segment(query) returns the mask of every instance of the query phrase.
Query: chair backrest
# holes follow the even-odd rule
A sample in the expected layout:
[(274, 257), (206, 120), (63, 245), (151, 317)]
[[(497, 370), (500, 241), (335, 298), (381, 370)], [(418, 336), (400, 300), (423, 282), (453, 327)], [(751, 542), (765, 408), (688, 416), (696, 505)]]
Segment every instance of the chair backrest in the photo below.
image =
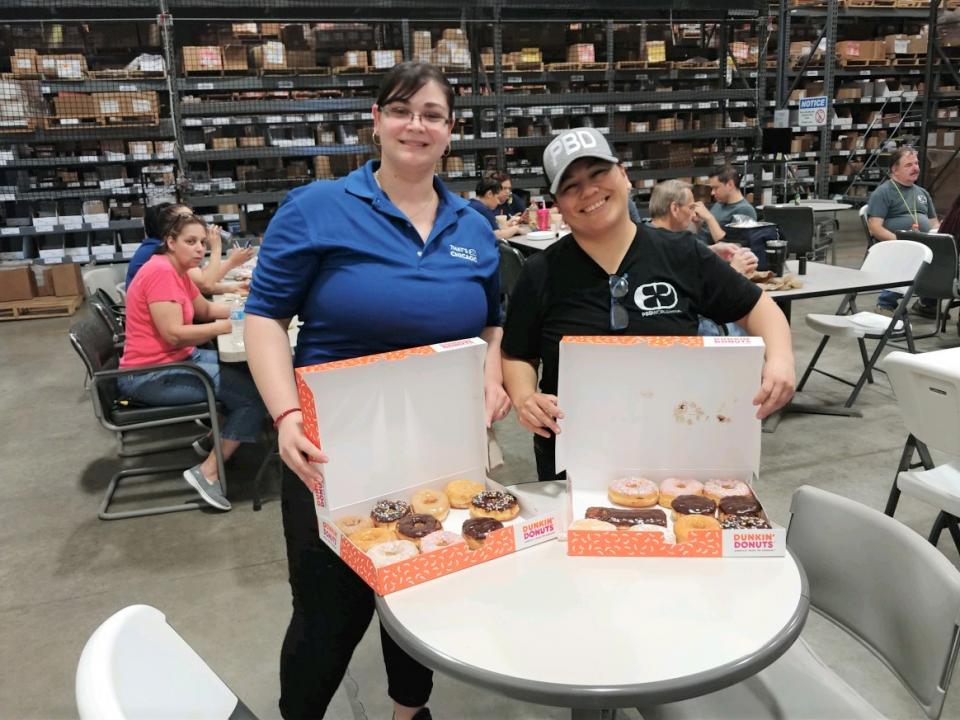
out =
[(112, 310), (102, 302), (100, 298), (95, 295), (88, 298), (87, 303), (93, 309), (94, 313), (107, 327), (110, 331), (114, 341), (118, 340), (124, 331), (116, 316)]
[(923, 267), (914, 284), (914, 291), (917, 296), (938, 299), (951, 299), (957, 297), (958, 257), (956, 242), (952, 235), (924, 233), (915, 231), (900, 231), (896, 233), (898, 239), (917, 242), (925, 245), (931, 249), (933, 256), (931, 262)]
[(167, 623), (162, 612), (147, 605), (132, 605), (117, 612), (95, 630), (82, 651), (76, 674), (76, 700), (81, 720), (123, 720), (129, 718), (207, 718), (212, 720), (236, 717), (237, 697), (196, 652)]
[(95, 317), (78, 321), (71, 326), (69, 333), (71, 344), (85, 365), (88, 377), (94, 379), (91, 390), (91, 397), (97, 418), (102, 421), (110, 412), (119, 396), (116, 381), (112, 378), (95, 379), (95, 375), (102, 370), (112, 370), (118, 367), (120, 357), (111, 333), (104, 321)]
[(787, 206), (783, 207), (765, 206), (763, 210), (763, 220), (776, 224), (780, 229), (782, 237), (787, 240), (788, 245), (787, 252), (791, 255), (804, 255), (813, 251), (814, 247), (814, 237), (816, 224), (814, 211), (811, 207), (799, 206)]
[(888, 376), (896, 397), (899, 410), (909, 433), (932, 449), (946, 453), (955, 457), (960, 457), (960, 347), (913, 355), (900, 351), (895, 351), (886, 356), (881, 364)]
[(523, 255), (516, 249), (503, 240), (499, 240), (498, 243), (500, 259), (499, 264), (499, 269), (500, 291), (502, 296), (508, 298), (511, 293), (516, 282), (519, 277), (524, 261)]
[(867, 245), (871, 246), (875, 241), (870, 231), (868, 221), (868, 205), (862, 205), (857, 212), (867, 241)]
[(82, 272), (83, 282), (88, 295), (93, 295), (99, 289), (104, 289), (112, 302), (117, 302), (111, 293), (116, 292), (116, 285), (118, 280), (117, 272), (112, 265), (107, 267), (98, 267), (86, 270)]
[(126, 299), (126, 281), (122, 281), (116, 284), (116, 289), (117, 293), (120, 299), (121, 304), (125, 305)]
[(811, 604), (821, 613), (852, 634), (893, 670), (931, 719), (939, 717), (951, 676), (960, 638), (957, 633), (960, 616), (960, 573), (939, 551), (911, 529), (880, 512), (849, 499), (809, 486), (802, 486), (793, 494), (787, 544), (802, 566), (809, 581)]
[(108, 308), (115, 313), (122, 310), (122, 303), (118, 302), (112, 295), (102, 288), (97, 288), (93, 294), (98, 299)]
[(867, 255), (860, 269), (865, 272), (899, 275), (906, 278), (915, 278), (925, 263), (929, 263), (932, 259), (933, 254), (928, 246), (915, 242), (904, 240), (888, 240), (876, 243), (868, 249)]

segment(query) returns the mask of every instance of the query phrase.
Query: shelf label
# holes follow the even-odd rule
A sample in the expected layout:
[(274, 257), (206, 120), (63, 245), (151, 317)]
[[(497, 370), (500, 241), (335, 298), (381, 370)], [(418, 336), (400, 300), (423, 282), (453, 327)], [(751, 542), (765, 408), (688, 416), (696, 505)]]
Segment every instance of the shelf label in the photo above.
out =
[(659, 109), (662, 110), (670, 110), (674, 107), (673, 103), (660, 103), (659, 105)]
[[(697, 108), (704, 109), (710, 109), (714, 107), (714, 104), (711, 102), (701, 102), (697, 104)], [(742, 104), (737, 106), (745, 106), (747, 103)]]
[(19, 235), (21, 230), (17, 227), (4, 227), (0, 229), (0, 235)]
[(631, 112), (632, 110), (632, 105), (628, 104), (621, 104), (617, 105), (617, 111), (620, 112)]
[(551, 115), (563, 115), (565, 110), (563, 107), (551, 107), (549, 113)]
[(694, 79), (709, 79), (709, 74), (705, 73), (695, 73), (693, 76)]
[[(110, 221), (99, 221), (90, 223), (92, 229), (110, 229)], [(112, 251), (109, 253), (112, 255)]]
[(213, 90), (215, 86), (214, 87), (214, 83), (201, 82), (203, 83), (197, 83), (196, 89), (201, 90)]
[(40, 91), (44, 94), (48, 94), (51, 93), (51, 87), (49, 86), (42, 86)]
[(868, 69), (864, 69), (859, 71), (859, 75), (864, 76), (870, 76), (872, 73), (872, 71)]
[(456, 85), (459, 84), (459, 78), (455, 76), (452, 76), (447, 78), (448, 82), (452, 85)]
[(584, 79), (584, 75), (576, 74), (578, 75), (571, 75), (570, 80), (573, 82), (583, 82), (585, 78)]
[[(809, 70), (804, 73), (807, 76), (815, 77), (820, 75), (820, 71), (816, 70)], [(869, 73), (869, 71), (866, 72)]]
[(347, 81), (347, 87), (362, 87), (364, 84), (363, 80), (359, 79), (352, 79)]
[(280, 89), (293, 89), (294, 85), (293, 81), (286, 80), (282, 80), (277, 82), (277, 87)]
[(138, 86), (133, 84), (120, 84), (118, 88), (120, 92), (138, 92)]
[(252, 212), (261, 211), (264, 209), (264, 205), (261, 203), (255, 203), (251, 204), (246, 204), (246, 212)]
[(64, 259), (63, 257), (50, 257), (48, 258), (44, 258), (44, 264), (59, 264), (63, 263)]

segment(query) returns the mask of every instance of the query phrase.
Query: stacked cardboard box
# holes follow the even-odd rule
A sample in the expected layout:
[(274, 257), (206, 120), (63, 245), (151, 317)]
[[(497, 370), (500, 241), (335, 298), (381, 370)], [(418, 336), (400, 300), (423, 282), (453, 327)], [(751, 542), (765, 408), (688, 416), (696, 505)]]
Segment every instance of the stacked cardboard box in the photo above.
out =
[(402, 50), (369, 50), (369, 66), (378, 69), (389, 69), (402, 62), (403, 58), (402, 54)]
[(836, 43), (836, 49), (837, 57), (842, 60), (857, 61), (865, 61), (886, 60), (886, 46), (884, 41), (866, 40), (852, 40), (850, 41), (841, 41)]
[(367, 51), (363, 50), (347, 50), (341, 55), (335, 55), (330, 57), (331, 67), (350, 68), (366, 68), (368, 65), (368, 58)]
[(186, 46), (182, 48), (183, 65), (183, 69), (185, 73), (194, 72), (204, 72), (219, 71), (223, 69), (221, 50), (220, 46)]
[(81, 54), (66, 54), (62, 55), (45, 55), (37, 57), (37, 70), (47, 78), (52, 78), (76, 80), (83, 79), (87, 73), (87, 66), (85, 57)]
[(286, 49), (282, 42), (274, 41), (269, 41), (267, 42), (250, 48), (249, 53), (250, 66), (254, 68), (265, 69), (283, 69), (287, 68)]
[[(428, 30), (419, 30), (413, 32), (413, 60), (419, 62), (430, 62), (432, 58), (432, 45), (431, 32)], [(492, 56), (490, 63), (492, 65)]]

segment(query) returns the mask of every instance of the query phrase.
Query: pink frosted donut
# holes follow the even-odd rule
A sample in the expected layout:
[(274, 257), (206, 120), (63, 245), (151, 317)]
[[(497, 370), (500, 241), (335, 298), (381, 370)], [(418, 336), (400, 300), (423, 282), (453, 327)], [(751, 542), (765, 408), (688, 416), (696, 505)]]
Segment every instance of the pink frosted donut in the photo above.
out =
[(658, 486), (647, 478), (639, 477), (624, 477), (616, 480), (608, 488), (608, 496), (611, 502), (622, 506), (633, 507), (649, 507), (657, 504), (659, 496)]
[(659, 501), (662, 506), (670, 508), (675, 497), (679, 495), (702, 495), (704, 487), (702, 483), (692, 478), (677, 478), (671, 477), (661, 482), (659, 487), (660, 495)]
[(452, 545), (461, 544), (465, 542), (461, 535), (450, 531), (438, 530), (423, 537), (420, 541), (420, 549), (422, 553), (430, 552), (435, 550), (439, 550)]
[(703, 491), (706, 496), (719, 503), (721, 499), (734, 496), (752, 496), (752, 492), (747, 484), (741, 481), (732, 479), (709, 479), (704, 485)]

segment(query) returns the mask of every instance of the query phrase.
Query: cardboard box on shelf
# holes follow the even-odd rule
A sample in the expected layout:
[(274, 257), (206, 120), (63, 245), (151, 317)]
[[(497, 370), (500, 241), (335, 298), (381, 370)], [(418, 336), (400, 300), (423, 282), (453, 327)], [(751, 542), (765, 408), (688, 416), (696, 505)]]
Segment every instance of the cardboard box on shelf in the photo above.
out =
[(263, 136), (242, 136), (238, 138), (238, 143), (239, 147), (260, 147), (265, 145), (265, 140)]
[(83, 296), (85, 293), (80, 265), (75, 263), (66, 263), (51, 268), (52, 281), (55, 295), (60, 297), (67, 296)]
[(666, 45), (665, 41), (647, 41), (645, 49), (645, 61), (653, 63), (666, 62)]
[[(611, 508), (607, 487), (619, 478), (641, 476), (659, 483), (669, 478), (730, 479), (754, 486), (759, 472), (761, 427), (751, 400), (760, 384), (764, 347), (759, 338), (639, 337), (567, 337), (560, 344), (560, 384), (557, 392), (565, 411), (556, 445), (557, 469), (566, 469), (569, 501), (566, 524), (585, 516), (589, 507)], [(782, 556), (785, 552), (785, 529), (771, 525), (768, 529), (692, 530), (688, 542), (669, 542), (673, 524), (667, 519), (664, 533), (566, 531), (569, 555), (696, 557)], [(656, 369), (668, 366), (679, 371), (666, 377)], [(691, 372), (699, 381), (690, 383)]]
[(323, 155), (318, 155), (313, 157), (313, 171), (315, 179), (325, 179), (332, 178), (333, 176), (330, 160), (329, 156)]
[(186, 46), (182, 48), (183, 68), (185, 72), (199, 72), (218, 71), (223, 69), (221, 50), (220, 46)]
[(13, 75), (31, 75), (35, 74), (39, 71), (37, 64), (38, 55), (35, 49), (29, 49), (19, 48), (14, 50), (14, 54), (11, 58), (11, 67)]
[(259, 33), (258, 23), (252, 22), (231, 23), (231, 30), (232, 34), (237, 36), (244, 35), (255, 35)]
[(862, 91), (861, 86), (857, 83), (843, 83), (836, 92), (836, 99), (859, 99), (862, 95)]
[(279, 37), (281, 32), (281, 23), (260, 23), (260, 35), (268, 37)]
[(35, 276), (30, 267), (21, 267), (7, 270), (0, 270), (0, 302), (27, 300), (37, 296), (37, 284)]
[(140, 140), (136, 141), (128, 141), (128, 153), (131, 155), (152, 155), (154, 152), (154, 142), (147, 140)]
[(153, 115), (157, 114), (159, 110), (158, 103), (158, 94), (155, 90), (145, 92), (127, 92), (114, 94), (114, 97), (120, 96), (120, 114), (125, 116), (136, 115)]
[[(95, 94), (62, 92), (53, 98), (53, 108), (55, 116), (61, 118), (93, 118), (103, 114)], [(103, 94), (112, 99), (116, 97), (116, 94)]]
[(86, 58), (81, 54), (65, 54), (61, 55), (48, 55), (38, 56), (37, 65), (38, 72), (49, 78), (53, 78), (77, 80), (85, 77), (87, 70)]
[(212, 139), (212, 149), (217, 150), (237, 148), (237, 138), (233, 137), (216, 137)]
[(465, 35), (462, 29), (458, 28), (447, 28), (442, 30), (441, 39), (445, 40), (458, 41), (465, 43), (466, 39)]
[(841, 41), (836, 43), (836, 51), (837, 57), (843, 59), (867, 61), (878, 60), (882, 60), (886, 58), (886, 49), (883, 41), (860, 40), (853, 41)]
[(927, 36), (925, 32), (917, 35), (898, 34), (885, 36), (884, 41), (885, 51), (887, 56), (905, 55), (915, 55), (926, 54), (927, 50)]
[(567, 62), (572, 63), (591, 63), (595, 62), (595, 46), (591, 43), (578, 43), (567, 46)]
[(290, 23), (282, 26), (280, 34), (280, 39), (288, 51), (293, 50), (302, 50), (313, 49), (313, 35), (310, 31), (309, 25), (298, 23)]
[(280, 42), (276, 41), (270, 41), (257, 46), (251, 47), (249, 51), (250, 66), (254, 68), (269, 69), (283, 69), (287, 67), (286, 52), (284, 45)]
[[(429, 489), (441, 494), (447, 483), (455, 479), (469, 479), (495, 491), (503, 488), (487, 477), (487, 440), (483, 421), (482, 372), (486, 344), (475, 338), (297, 369), (297, 382), (306, 433), (314, 442), (322, 441), (332, 458), (314, 494), (320, 538), (377, 593), (383, 595), (477, 565), (556, 537), (561, 518), (521, 502), (519, 517), (490, 533), (481, 548), (471, 551), (463, 542), (379, 568), (335, 523), (345, 515), (368, 515), (378, 500), (395, 499), (409, 501), (415, 491)], [(468, 511), (452, 509), (443, 524), (445, 529), (459, 533)], [(442, 394), (435, 393), (436, 386), (445, 388)]]
[(287, 49), (287, 63), (289, 68), (313, 68), (317, 67), (316, 51), (312, 49)]
[(369, 50), (369, 66), (378, 69), (389, 69), (402, 62), (402, 50)]
[(331, 56), (331, 63), (333, 67), (342, 67), (363, 68), (367, 67), (367, 51), (363, 50), (347, 50), (341, 55)]
[(247, 47), (243, 45), (228, 44), (221, 47), (222, 69), (234, 71), (248, 69)]

